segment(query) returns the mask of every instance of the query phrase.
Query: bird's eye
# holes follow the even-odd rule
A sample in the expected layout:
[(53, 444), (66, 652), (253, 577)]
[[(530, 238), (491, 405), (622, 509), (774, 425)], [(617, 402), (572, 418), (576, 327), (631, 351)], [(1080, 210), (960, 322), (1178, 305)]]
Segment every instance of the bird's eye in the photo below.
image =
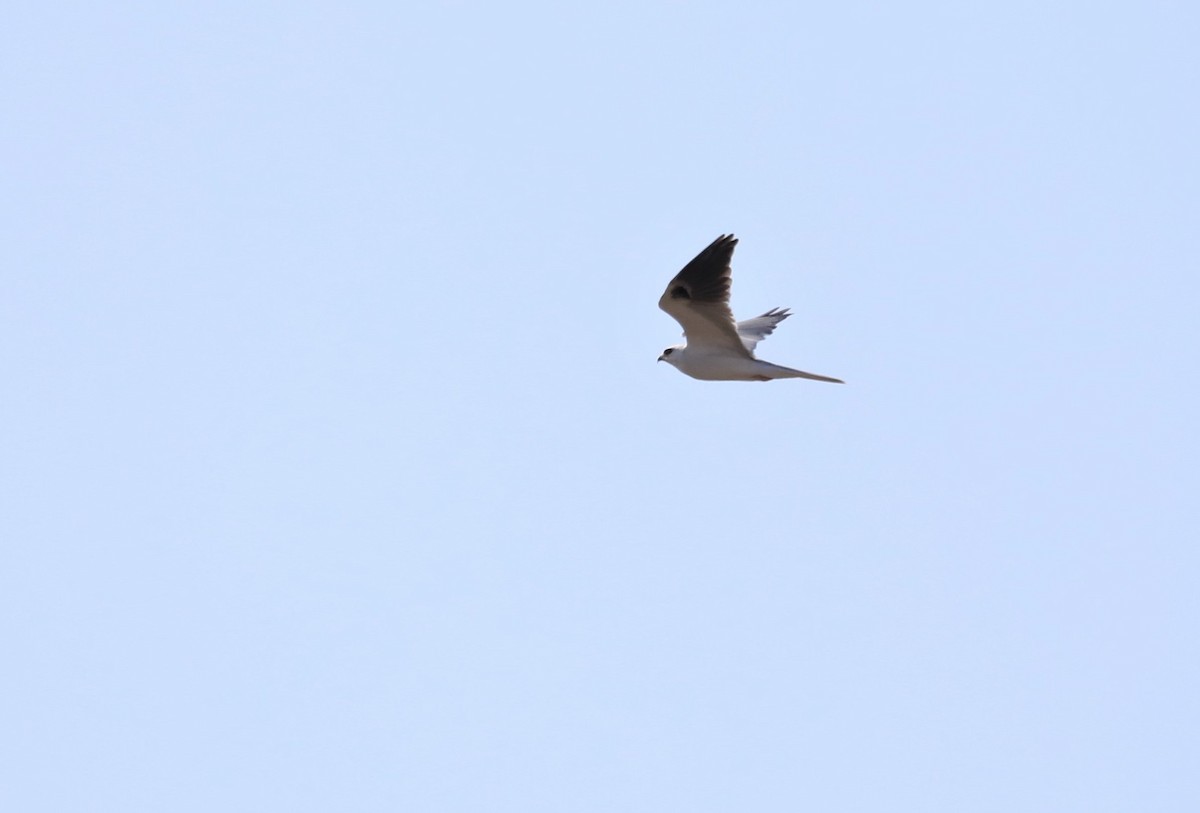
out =
[(664, 351), (663, 355), (669, 355), (673, 352), (674, 348), (669, 348), (665, 350)]

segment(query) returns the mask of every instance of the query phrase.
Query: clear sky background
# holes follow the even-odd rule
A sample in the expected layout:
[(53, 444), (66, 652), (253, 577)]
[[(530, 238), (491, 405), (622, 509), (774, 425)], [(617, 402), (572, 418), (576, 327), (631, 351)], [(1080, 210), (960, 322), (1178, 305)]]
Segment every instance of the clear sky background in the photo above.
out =
[[(1200, 809), (1200, 576), (1197, 444), (1200, 268), (1200, 12), (1194, 2), (535, 3), (10, 3), (0, 35), (3, 112), (2, 264), (0, 808), (15, 811), (996, 811), (1192, 811)], [(669, 277), (721, 232), (738, 234), (732, 304), (742, 318), (782, 305), (796, 312), (758, 351), (767, 359), (849, 382), (699, 383), (654, 360), (679, 329), (655, 304)]]

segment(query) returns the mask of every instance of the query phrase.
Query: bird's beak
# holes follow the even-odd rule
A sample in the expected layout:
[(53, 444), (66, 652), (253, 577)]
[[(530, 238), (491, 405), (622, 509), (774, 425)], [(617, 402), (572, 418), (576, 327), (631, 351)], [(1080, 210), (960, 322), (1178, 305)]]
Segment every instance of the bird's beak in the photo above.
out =
[(658, 362), (662, 362), (663, 361), (665, 357), (660, 355), (657, 360)]

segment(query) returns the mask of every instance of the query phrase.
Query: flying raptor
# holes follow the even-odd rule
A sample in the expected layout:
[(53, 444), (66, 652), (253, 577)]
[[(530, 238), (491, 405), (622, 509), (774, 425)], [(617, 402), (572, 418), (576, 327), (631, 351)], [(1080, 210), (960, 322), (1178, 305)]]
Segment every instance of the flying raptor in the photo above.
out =
[(669, 283), (659, 302), (659, 307), (679, 322), (683, 329), (686, 344), (669, 347), (658, 357), (687, 375), (700, 380), (741, 380), (766, 381), (784, 378), (801, 378), (834, 383), (845, 383), (840, 380), (773, 364), (756, 358), (754, 352), (756, 345), (773, 332), (776, 326), (790, 315), (788, 309), (775, 308), (759, 316), (740, 322), (735, 321), (729, 304), (731, 285), (731, 257), (738, 240), (732, 235), (721, 235), (682, 269)]

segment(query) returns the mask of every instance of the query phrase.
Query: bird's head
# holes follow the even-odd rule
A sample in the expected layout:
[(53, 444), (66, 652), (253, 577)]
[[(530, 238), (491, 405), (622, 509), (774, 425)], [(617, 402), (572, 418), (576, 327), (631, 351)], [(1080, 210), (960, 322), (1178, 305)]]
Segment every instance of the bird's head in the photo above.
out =
[(675, 365), (679, 357), (679, 351), (682, 349), (683, 345), (678, 345), (666, 348), (658, 358), (659, 362), (665, 361), (670, 364)]

